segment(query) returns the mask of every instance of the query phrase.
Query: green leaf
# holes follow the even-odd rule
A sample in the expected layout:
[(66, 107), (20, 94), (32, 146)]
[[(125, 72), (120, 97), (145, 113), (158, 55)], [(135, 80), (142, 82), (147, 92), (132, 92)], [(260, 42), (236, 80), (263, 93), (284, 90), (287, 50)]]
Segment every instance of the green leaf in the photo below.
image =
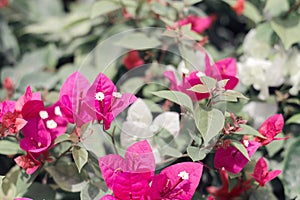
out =
[(287, 124), (292, 124), (293, 123), (300, 124), (300, 114), (295, 114), (297, 115), (294, 115), (287, 120), (286, 123)]
[(203, 84), (204, 85), (210, 90), (214, 89), (215, 87), (216, 89), (217, 84), (217, 80), (213, 78), (207, 76), (203, 76), (201, 77), (200, 78), (200, 79)]
[(105, 195), (105, 192), (103, 191), (98, 187), (94, 184), (93, 183), (89, 183), (81, 190), (80, 195), (80, 199), (85, 200), (85, 199), (92, 200), (98, 200)]
[(209, 144), (207, 143), (216, 136), (217, 136), (224, 126), (225, 118), (223, 114), (220, 110), (214, 108), (208, 111), (203, 109), (198, 106), (195, 110), (194, 113), (194, 117), (196, 125), (201, 134), (204, 139), (205, 144)]
[[(284, 140), (275, 140), (273, 141), (267, 145), (265, 146), (269, 156), (272, 157), (283, 148), (284, 144)], [(280, 138), (282, 138), (286, 136), (282, 133), (280, 133), (275, 137)]]
[(58, 165), (46, 167), (46, 171), (52, 176), (54, 180), (60, 188), (66, 191), (73, 192), (78, 192), (82, 190), (85, 186), (87, 183), (82, 175), (78, 173), (78, 169), (74, 163), (59, 163)]
[(175, 103), (184, 107), (188, 110), (192, 112), (193, 110), (193, 105), (192, 101), (189, 96), (184, 93), (176, 91), (165, 90), (161, 90), (163, 91), (153, 92), (152, 94), (162, 98), (167, 99)]
[(264, 12), (273, 17), (279, 16), (281, 14), (289, 10), (289, 4), (288, 0), (267, 0), (267, 1), (264, 8)]
[(299, 166), (300, 160), (299, 154), (300, 156), (300, 138), (298, 138), (288, 149), (285, 157), (283, 162), (284, 164), (282, 176), (282, 180), (284, 185), (286, 195), (292, 199), (296, 197), (300, 192), (300, 186), (299, 188), (300, 178), (300, 170)]
[(78, 146), (74, 146), (72, 150), (72, 152), (73, 158), (78, 169), (79, 173), (80, 173), (83, 166), (87, 163), (88, 157), (88, 153), (86, 149)]
[(245, 147), (241, 142), (235, 140), (231, 140), (231, 144), (236, 148), (250, 161), (249, 155), (246, 148)]
[(35, 182), (29, 187), (27, 192), (23, 195), (29, 198), (36, 199), (55, 199), (55, 192), (50, 186), (43, 184)]
[(208, 87), (202, 84), (198, 84), (196, 85), (195, 85), (187, 90), (190, 90), (194, 92), (202, 93), (206, 93), (209, 92), (209, 89), (207, 88)]
[(277, 18), (271, 21), (271, 25), (274, 31), (275, 31), (282, 41), (284, 45), (285, 49), (289, 49), (291, 46), (291, 45), (300, 41), (300, 36), (299, 32), (300, 28), (300, 17), (298, 16), (291, 16), (287, 19), (283, 20), (279, 18)]
[(58, 57), (56, 45), (51, 43), (51, 44), (48, 45), (46, 49), (45, 56), (45, 63), (47, 64), (47, 68), (50, 69), (55, 69), (56, 66), (58, 62)]
[(193, 161), (197, 161), (202, 160), (206, 157), (206, 154), (201, 151), (198, 147), (190, 146), (187, 148), (187, 152), (189, 156)]
[(66, 134), (63, 134), (61, 135), (55, 139), (54, 143), (55, 145), (62, 142), (67, 141), (71, 140), (70, 139), (70, 135)]
[(202, 2), (204, 0), (185, 0), (183, 1), (186, 6), (188, 6), (198, 3)]
[(202, 36), (191, 29), (191, 24), (186, 24), (188, 25), (181, 26), (181, 34), (187, 39), (191, 40), (195, 40), (199, 41), (203, 39), (203, 37)]
[(224, 100), (229, 101), (233, 101), (237, 102), (238, 99), (243, 99), (248, 100), (248, 98), (246, 97), (241, 93), (237, 91), (231, 90), (226, 90), (223, 94), (225, 98), (224, 99)]
[(20, 148), (19, 144), (11, 141), (5, 140), (0, 140), (0, 154), (7, 155), (13, 155), (23, 152)]
[(148, 37), (146, 34), (142, 33), (131, 33), (133, 34), (128, 34), (126, 35), (118, 41), (115, 44), (125, 48), (132, 49), (141, 50), (154, 48), (159, 46), (161, 43), (157, 38), (153, 37)]
[(244, 124), (242, 124), (238, 125), (242, 128), (241, 131), (233, 133), (235, 134), (242, 135), (249, 135), (256, 136), (261, 138), (265, 138), (264, 136), (260, 134), (257, 130), (248, 125)]
[(179, 150), (168, 145), (165, 145), (163, 148), (163, 155), (165, 155), (173, 157), (181, 157), (182, 155), (182, 154)]
[(120, 86), (120, 91), (123, 93), (129, 93), (136, 94), (142, 87), (145, 83), (145, 80), (141, 77), (134, 77), (132, 78), (131, 78), (127, 80), (122, 84)]
[(91, 17), (92, 19), (97, 17), (108, 13), (116, 10), (122, 7), (118, 1), (110, 0), (102, 0), (100, 1), (96, 1), (93, 6), (92, 9), (91, 13)]
[(275, 197), (271, 190), (266, 187), (260, 187), (256, 190), (253, 190), (251, 193), (249, 200), (277, 200), (276, 195)]
[(167, 7), (161, 5), (163, 4), (156, 2), (151, 2), (151, 10), (155, 13), (159, 15), (165, 16), (167, 13)]

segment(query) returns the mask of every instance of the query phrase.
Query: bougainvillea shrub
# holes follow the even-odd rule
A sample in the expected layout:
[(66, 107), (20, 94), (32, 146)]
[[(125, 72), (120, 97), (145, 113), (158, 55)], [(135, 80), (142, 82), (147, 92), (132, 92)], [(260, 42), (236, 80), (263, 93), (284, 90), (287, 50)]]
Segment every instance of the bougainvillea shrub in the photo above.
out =
[(90, 1), (40, 0), (0, 0), (0, 64), (1, 68), (0, 113), (0, 199), (11, 200), (46, 199), (90, 199), (117, 200), (202, 199), (219, 200), (242, 199), (300, 199), (299, 143), (300, 119), (300, 65), (299, 36), (300, 22), (299, 13), (300, 1), (294, 0), (275, 1), (271, 0), (186, 0), (182, 1), (168, 0), (94, 0)]

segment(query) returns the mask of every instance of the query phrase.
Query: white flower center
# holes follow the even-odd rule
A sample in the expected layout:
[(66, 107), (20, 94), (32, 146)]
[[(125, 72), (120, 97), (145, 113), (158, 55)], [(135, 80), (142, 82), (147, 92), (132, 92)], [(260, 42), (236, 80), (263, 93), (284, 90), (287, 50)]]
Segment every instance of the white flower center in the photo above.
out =
[(46, 123), (46, 127), (50, 129), (53, 129), (57, 127), (57, 123), (53, 120), (47, 120)]
[(182, 178), (180, 179), (187, 180), (189, 179), (189, 173), (186, 172), (186, 171), (182, 171), (177, 175), (180, 177)]
[(45, 119), (49, 117), (48, 113), (46, 113), (48, 112), (43, 110), (39, 112), (39, 116), (43, 119)]
[(188, 73), (189, 75), (189, 69), (185, 68), (182, 68), (181, 70), (183, 74), (187, 75)]
[(121, 98), (122, 96), (122, 94), (118, 92), (113, 92), (113, 96), (116, 98)]
[(243, 140), (243, 143), (245, 147), (248, 147), (249, 145), (249, 141), (247, 140)]
[(105, 96), (104, 93), (100, 92), (97, 92), (95, 95), (96, 100), (101, 101), (103, 101)]
[(199, 79), (200, 78), (204, 76), (206, 75), (204, 73), (199, 71), (199, 72), (196, 73), (196, 75)]
[(56, 106), (54, 110), (55, 115), (60, 116), (62, 117), (62, 113), (60, 107), (58, 106)]

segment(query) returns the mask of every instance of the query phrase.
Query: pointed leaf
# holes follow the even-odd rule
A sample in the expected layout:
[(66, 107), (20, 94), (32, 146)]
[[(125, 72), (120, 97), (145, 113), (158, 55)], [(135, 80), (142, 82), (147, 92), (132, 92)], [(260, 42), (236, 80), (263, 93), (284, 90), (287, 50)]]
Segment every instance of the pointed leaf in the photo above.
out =
[(0, 140), (0, 154), (7, 155), (14, 155), (22, 152), (22, 150), (20, 148), (19, 144), (11, 141), (5, 140)]
[(132, 33), (126, 35), (115, 43), (115, 44), (125, 48), (138, 50), (149, 49), (154, 48), (160, 45), (161, 43), (157, 38), (153, 37), (148, 37), (146, 34), (142, 33)]
[(72, 152), (73, 158), (78, 169), (79, 173), (80, 173), (82, 168), (87, 162), (88, 158), (88, 154), (87, 150), (83, 148), (78, 146), (74, 146), (72, 150)]
[(237, 149), (250, 161), (250, 160), (247, 150), (244, 145), (240, 142), (239, 141), (231, 140), (231, 144)]
[(121, 8), (121, 4), (113, 0), (102, 0), (100, 1), (96, 1), (92, 7), (91, 16), (91, 18), (95, 18), (101, 15), (103, 15), (116, 10), (120, 8)]
[(250, 126), (245, 124), (241, 124), (239, 125), (242, 129), (240, 130), (242, 131), (236, 132), (233, 134), (244, 135), (250, 135), (259, 137), (264, 139), (267, 138), (262, 135), (256, 130)]
[(286, 123), (286, 124), (297, 123), (295, 124), (300, 124), (300, 114), (296, 114), (294, 115), (287, 120)]
[(187, 152), (190, 157), (193, 161), (197, 161), (202, 160), (206, 157), (206, 154), (201, 151), (198, 147), (190, 146), (187, 148)]

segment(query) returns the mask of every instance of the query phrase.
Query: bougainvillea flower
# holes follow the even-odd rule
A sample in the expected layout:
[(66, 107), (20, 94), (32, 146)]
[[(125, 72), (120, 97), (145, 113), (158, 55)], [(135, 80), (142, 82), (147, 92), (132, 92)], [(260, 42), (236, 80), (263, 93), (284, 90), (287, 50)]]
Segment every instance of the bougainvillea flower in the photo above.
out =
[(25, 94), (20, 97), (16, 103), (16, 108), (15, 108), (17, 112), (21, 112), (22, 109), (25, 103), (29, 102), (27, 101), (36, 100), (42, 100), (41, 93), (37, 92), (32, 93), (30, 86), (29, 85), (26, 89)]
[(8, 6), (9, 2), (9, 0), (0, 0), (0, 8), (3, 8)]
[[(230, 146), (226, 148), (221, 147), (217, 149), (214, 160), (214, 165), (215, 167), (220, 169), (224, 167), (226, 170), (232, 173), (236, 174), (240, 172), (246, 165), (248, 163), (248, 159), (236, 148), (234, 146)], [(260, 146), (260, 142), (244, 140), (244, 145), (247, 150), (249, 158), (253, 157), (252, 156)]]
[(50, 147), (51, 143), (51, 137), (50, 133), (46, 128), (42, 120), (37, 118), (33, 118), (28, 120), (28, 122), (22, 131), (24, 138), (22, 138), (20, 142), (20, 146), (23, 150), (34, 153), (40, 153), (46, 150)]
[(200, 34), (202, 33), (212, 25), (216, 18), (216, 16), (214, 15), (209, 16), (205, 17), (202, 17), (193, 15), (189, 15), (186, 19), (179, 20), (176, 24), (181, 27), (182, 26), (189, 24), (191, 24), (191, 29), (195, 32)]
[(103, 121), (105, 129), (109, 129), (111, 123), (117, 115), (136, 100), (136, 97), (132, 94), (121, 94), (117, 92), (117, 89), (113, 82), (105, 75), (103, 73), (99, 73), (91, 87), (88, 90), (86, 96), (85, 103), (89, 106), (90, 110), (90, 114), (93, 118), (98, 120), (99, 122)]
[(245, 0), (237, 0), (235, 4), (231, 6), (232, 10), (233, 10), (235, 11), (237, 15), (242, 15), (243, 12), (245, 8)]
[(60, 92), (59, 101), (61, 104), (61, 109), (67, 120), (71, 123), (76, 123), (77, 126), (80, 126), (88, 122), (93, 120), (93, 118), (87, 113), (85, 107), (84, 109), (85, 104), (83, 104), (83, 99), (86, 95), (87, 91), (90, 86), (90, 84), (88, 80), (81, 74), (77, 71), (76, 71), (68, 77), (62, 86)]
[(16, 111), (12, 113), (12, 112), (8, 111), (2, 118), (2, 125), (0, 131), (0, 135), (4, 136), (5, 137), (6, 135), (16, 133), (22, 129), (27, 123), (27, 121), (22, 118), (20, 118), (18, 113)]
[(15, 109), (16, 103), (15, 101), (5, 100), (7, 101), (0, 102), (0, 122), (2, 122), (2, 119), (4, 115), (8, 112), (9, 112), (13, 113)]
[(284, 125), (284, 120), (282, 115), (280, 114), (277, 114), (270, 116), (260, 127), (258, 131), (265, 137), (265, 138), (266, 139), (257, 137), (254, 139), (259, 142), (263, 145), (267, 145), (268, 144), (274, 140), (278, 140), (287, 139), (287, 137), (283, 138), (275, 138), (275, 136), (281, 132)]
[(51, 133), (51, 138), (53, 142), (59, 135), (64, 134), (67, 128), (67, 121), (63, 114), (60, 104), (60, 102), (58, 102), (49, 107), (45, 108), (44, 105), (43, 101), (36, 100), (32, 100), (23, 105), (22, 112), (21, 112), (23, 117), (30, 123), (32, 118), (37, 120), (41, 119), (44, 123), (45, 128)]
[(224, 88), (227, 90), (231, 90), (235, 88), (235, 87), (238, 83), (239, 79), (236, 77), (237, 73), (237, 71), (236, 60), (233, 58), (226, 58), (218, 61), (212, 65), (210, 62), (209, 58), (206, 54), (205, 59), (206, 63), (205, 72), (206, 75), (216, 79), (217, 80), (223, 80), (228, 79), (228, 81), (225, 86)]
[(175, 112), (165, 112), (158, 115), (154, 120), (151, 112), (149, 108), (146, 104), (142, 99), (137, 99), (131, 106), (128, 110), (127, 116), (127, 120), (122, 124), (122, 131), (120, 135), (120, 140), (121, 144), (125, 149), (137, 141), (147, 139), (150, 144), (151, 144), (155, 159), (157, 163), (161, 161), (164, 157), (161, 153), (164, 147), (160, 146), (161, 145), (156, 144), (154, 137), (155, 135), (160, 133), (163, 130), (167, 130), (174, 138), (178, 135), (180, 128), (179, 114)]
[(231, 190), (229, 190), (229, 186), (228, 175), (225, 169), (223, 168), (221, 169), (220, 170), (220, 175), (222, 183), (222, 185), (220, 188), (213, 186), (208, 187), (206, 188), (209, 194), (213, 195), (208, 198), (211, 200), (229, 200), (234, 198), (235, 197), (239, 197), (241, 196), (243, 192), (247, 191), (251, 186), (249, 181), (241, 182), (243, 181), (238, 181), (235, 185)]
[(265, 186), (266, 183), (275, 178), (283, 171), (279, 170), (268, 171), (268, 167), (266, 162), (264, 158), (262, 156), (257, 162), (255, 166), (253, 174), (250, 175), (258, 182), (260, 186)]
[(27, 174), (31, 174), (35, 172), (41, 165), (41, 164), (32, 154), (28, 153), (26, 154), (28, 155), (24, 155), (18, 156), (18, 157), (14, 159), (17, 165), (18, 165), (25, 170)]
[(113, 191), (115, 198), (124, 200), (135, 199), (141, 199), (142, 196), (147, 193), (150, 187), (149, 184), (151, 178), (154, 173), (155, 167), (155, 162), (151, 147), (148, 142), (145, 140), (134, 144), (128, 148), (125, 154), (125, 159), (118, 155), (111, 154), (103, 157), (99, 158), (99, 165), (104, 179), (108, 187)]
[(133, 50), (133, 51), (128, 52), (126, 56), (124, 57), (123, 62), (124, 65), (127, 70), (131, 70), (131, 69), (135, 68), (144, 64), (144, 61), (140, 58), (139, 53), (137, 50)]
[(148, 197), (152, 197), (149, 199), (181, 199), (188, 200), (192, 199), (194, 193), (200, 181), (202, 175), (203, 165), (199, 163), (187, 162), (179, 163), (170, 166), (162, 170), (160, 174), (154, 176), (152, 181), (151, 188), (148, 193)]
[(14, 200), (33, 200), (30, 198), (26, 198), (23, 197), (19, 198), (14, 198)]
[(194, 86), (202, 83), (200, 79), (199, 72), (197, 71), (195, 71), (191, 73), (187, 76), (184, 74), (183, 73), (182, 81), (179, 83), (178, 83), (174, 72), (170, 70), (171, 71), (166, 71), (164, 72), (164, 76), (171, 82), (171, 86), (170, 88), (171, 90), (180, 91), (190, 96), (193, 101), (198, 101), (209, 97), (211, 95), (208, 93), (200, 93), (187, 90)]

